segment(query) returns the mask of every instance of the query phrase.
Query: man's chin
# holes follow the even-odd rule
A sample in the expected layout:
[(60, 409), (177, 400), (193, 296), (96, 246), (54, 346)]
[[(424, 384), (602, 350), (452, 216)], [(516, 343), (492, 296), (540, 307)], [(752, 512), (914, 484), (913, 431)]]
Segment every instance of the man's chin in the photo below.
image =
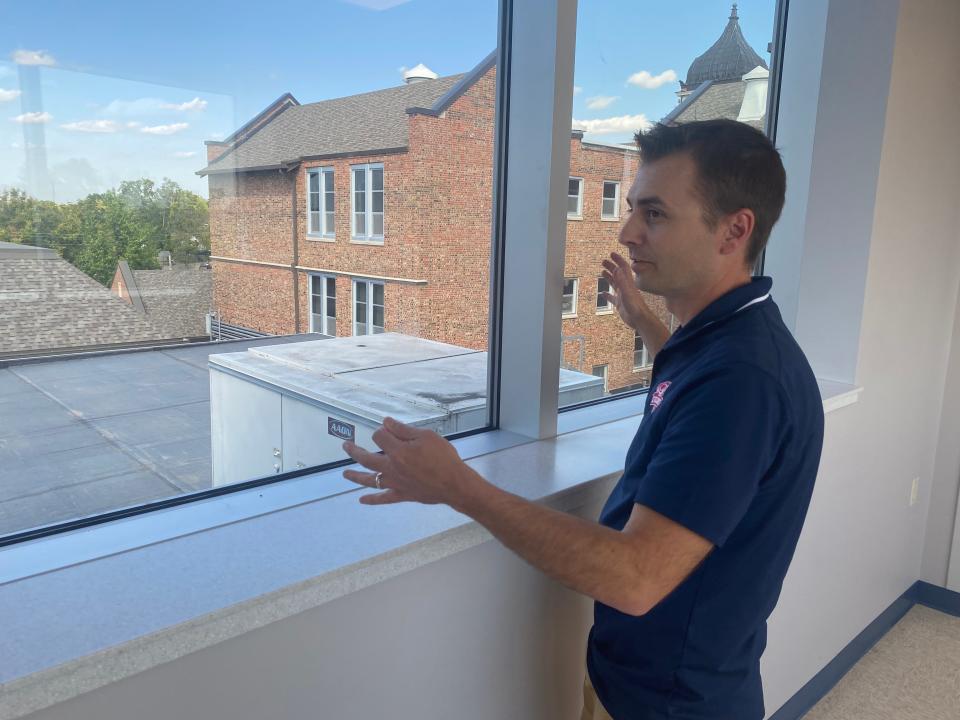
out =
[(642, 269), (639, 273), (635, 271), (634, 276), (635, 286), (640, 290), (647, 293), (662, 296), (663, 293), (648, 269), (645, 273)]

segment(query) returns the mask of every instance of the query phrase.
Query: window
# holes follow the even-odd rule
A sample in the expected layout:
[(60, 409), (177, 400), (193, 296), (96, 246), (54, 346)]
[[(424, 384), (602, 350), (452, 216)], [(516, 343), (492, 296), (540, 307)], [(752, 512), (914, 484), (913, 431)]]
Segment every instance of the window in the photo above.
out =
[(633, 364), (635, 369), (642, 369), (651, 366), (652, 362), (649, 356), (648, 349), (645, 345), (640, 334), (635, 332), (634, 337)]
[(607, 380), (608, 374), (608, 365), (603, 365), (599, 365), (593, 366), (591, 374), (595, 376), (603, 379), (603, 392), (608, 393), (608, 384)]
[(602, 277), (598, 278), (598, 279), (598, 286), (596, 306), (598, 312), (603, 311), (612, 310), (613, 307), (603, 293), (610, 292), (610, 286), (609, 281)]
[(575, 316), (577, 308), (577, 298), (578, 280), (575, 278), (565, 278), (562, 299), (562, 316)]
[(603, 185), (602, 208), (601, 218), (610, 220), (619, 219), (620, 191), (620, 183), (613, 181), (604, 181)]
[(568, 218), (582, 218), (583, 178), (569, 177), (567, 212)]
[(336, 282), (335, 277), (311, 275), (311, 299), (310, 332), (319, 333), (333, 337), (337, 335), (336, 328)]
[(354, 336), (384, 333), (384, 284), (371, 281), (354, 280)]
[(352, 194), (353, 238), (365, 240), (383, 240), (384, 234), (384, 173), (382, 164), (370, 164), (352, 167)]
[(321, 236), (330, 238), (334, 237), (334, 170), (330, 168), (321, 168), (308, 171), (308, 234)]
[[(745, 122), (760, 130), (766, 126), (767, 90), (777, 88), (776, 52), (768, 52), (779, 4), (774, 0), (762, 0), (748, 7), (721, 6), (703, 11), (693, 18), (672, 5), (657, 6), (645, 20), (646, 27), (655, 33), (685, 41), (650, 55), (643, 68), (631, 68), (626, 55), (614, 57), (607, 49), (631, 47), (630, 33), (617, 23), (618, 12), (611, 4), (578, 3), (569, 155), (554, 172), (568, 177), (567, 208), (567, 237), (563, 273), (571, 277), (586, 278), (591, 285), (601, 272), (601, 263), (612, 251), (627, 254), (618, 242), (626, 212), (625, 198), (641, 164), (633, 136), (645, 119), (651, 123), (680, 124), (696, 120), (723, 119)], [(646, 383), (652, 358), (640, 339), (631, 347), (632, 330), (624, 328), (612, 305), (601, 297), (607, 283), (597, 279), (595, 312), (564, 315), (561, 349), (565, 364), (589, 372), (590, 368), (607, 364), (609, 394), (632, 393)], [(661, 323), (672, 328), (670, 315), (660, 297), (643, 296)], [(693, 20), (700, 39), (688, 34)], [(619, 334), (623, 342), (609, 342), (611, 333)], [(566, 311), (572, 307), (570, 295), (564, 296)]]

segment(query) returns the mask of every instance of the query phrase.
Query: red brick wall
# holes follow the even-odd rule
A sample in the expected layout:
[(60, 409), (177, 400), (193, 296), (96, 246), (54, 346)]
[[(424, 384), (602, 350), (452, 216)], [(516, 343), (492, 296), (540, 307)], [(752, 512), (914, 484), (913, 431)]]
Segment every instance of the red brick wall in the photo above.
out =
[(295, 331), (293, 319), (293, 295), (292, 272), (286, 269), (224, 262), (212, 260), (214, 306), (223, 322), (240, 325), (262, 332), (273, 334), (291, 334)]
[(295, 173), (283, 174), (278, 171), (257, 172), (233, 174), (217, 174), (209, 176), (209, 215), (212, 255), (233, 258), (285, 264), (289, 265), (292, 258), (291, 205), (291, 191)]

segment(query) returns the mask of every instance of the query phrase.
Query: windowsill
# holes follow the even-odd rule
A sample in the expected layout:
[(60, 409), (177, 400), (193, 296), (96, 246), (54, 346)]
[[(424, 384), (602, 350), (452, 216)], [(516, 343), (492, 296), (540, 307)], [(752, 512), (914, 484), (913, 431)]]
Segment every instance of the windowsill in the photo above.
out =
[(305, 235), (308, 240), (316, 242), (325, 242), (332, 243), (336, 242), (336, 238), (334, 236), (314, 234), (309, 234)]
[(617, 217), (601, 217), (601, 221), (606, 222), (619, 222), (621, 218)]
[[(349, 594), (489, 540), (489, 534), (470, 519), (447, 507), (409, 504), (372, 508), (357, 503), (360, 492), (335, 469), (272, 485), (15, 546), (0, 550), (0, 611), (6, 619), (5, 651), (0, 658), (0, 720), (17, 718)], [(557, 437), (538, 442), (500, 430), (464, 438), (453, 442), (474, 469), (510, 492), (567, 512), (605, 497), (622, 468), (624, 454), (640, 422), (645, 392), (559, 414)], [(862, 388), (821, 380), (826, 413), (856, 402)], [(318, 501), (318, 487), (338, 493)]]
[(598, 310), (596, 311), (596, 315), (611, 315), (615, 313), (615, 309), (606, 309), (604, 310)]
[(568, 213), (567, 219), (570, 220), (577, 221), (581, 221), (584, 219), (582, 215), (569, 215)]
[(654, 365), (650, 364), (648, 365), (636, 367), (631, 368), (633, 373), (638, 373), (644, 371), (651, 370)]
[(364, 238), (350, 237), (350, 244), (375, 245), (384, 245), (384, 238)]
[(563, 314), (562, 316), (562, 320), (573, 319), (577, 318), (578, 317), (577, 313), (574, 313), (570, 314)]

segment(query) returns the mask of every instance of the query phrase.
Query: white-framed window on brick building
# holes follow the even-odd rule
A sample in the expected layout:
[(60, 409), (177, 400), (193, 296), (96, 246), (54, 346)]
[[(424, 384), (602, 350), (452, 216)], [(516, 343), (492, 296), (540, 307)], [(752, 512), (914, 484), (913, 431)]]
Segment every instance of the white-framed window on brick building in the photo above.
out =
[(334, 168), (315, 168), (307, 171), (307, 201), (308, 205), (307, 222), (307, 231), (309, 235), (330, 238), (334, 238)]
[(619, 219), (620, 193), (620, 182), (612, 181), (604, 181), (603, 186), (602, 203), (601, 218), (605, 220), (615, 220)]
[(352, 237), (357, 240), (372, 242), (382, 242), (384, 235), (384, 171), (382, 163), (351, 166), (351, 199)]
[(634, 369), (638, 370), (646, 368), (652, 365), (652, 361), (647, 347), (644, 343), (640, 334), (635, 332), (634, 339), (634, 346), (633, 361)]
[(598, 280), (596, 307), (598, 313), (604, 312), (608, 312), (614, 309), (614, 308), (604, 294), (610, 292), (610, 282), (601, 276)]
[(384, 333), (385, 308), (383, 283), (365, 280), (353, 280), (354, 294), (353, 334), (357, 336)]
[(562, 297), (562, 316), (567, 317), (575, 316), (577, 311), (577, 302), (578, 278), (565, 278)]
[(332, 337), (336, 337), (336, 280), (333, 276), (310, 275), (310, 323), (309, 332), (318, 333)]
[(582, 218), (583, 188), (583, 179), (578, 177), (570, 177), (568, 188), (568, 204), (567, 208), (568, 214), (568, 218)]
[(603, 392), (608, 393), (608, 367), (607, 363), (602, 365), (596, 365), (592, 367), (592, 375), (603, 379)]

